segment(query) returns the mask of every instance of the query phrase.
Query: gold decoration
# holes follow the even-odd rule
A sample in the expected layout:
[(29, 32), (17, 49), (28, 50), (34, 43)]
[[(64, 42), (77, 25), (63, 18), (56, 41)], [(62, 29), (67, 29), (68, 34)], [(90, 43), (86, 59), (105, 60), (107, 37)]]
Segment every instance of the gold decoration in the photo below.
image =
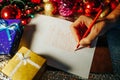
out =
[(110, 7), (108, 5), (107, 7), (102, 10), (104, 11), (100, 14), (100, 18), (102, 18), (108, 15), (110, 11)]
[(48, 2), (44, 4), (44, 11), (45, 15), (49, 15), (52, 16), (53, 15), (54, 7), (52, 3), (50, 2)]
[(50, 1), (51, 0), (43, 0), (44, 3), (46, 3)]
[[(44, 65), (46, 61), (47, 60), (42, 57), (36, 54), (30, 50), (25, 47), (22, 47), (15, 55), (8, 63), (2, 70), (3, 73), (7, 75), (10, 79), (15, 80), (33, 80), (34, 76), (36, 75), (39, 70), (43, 71), (42, 68), (43, 70), (43, 65)], [(41, 74), (40, 72), (39, 75)], [(36, 77), (38, 77), (37, 75)]]

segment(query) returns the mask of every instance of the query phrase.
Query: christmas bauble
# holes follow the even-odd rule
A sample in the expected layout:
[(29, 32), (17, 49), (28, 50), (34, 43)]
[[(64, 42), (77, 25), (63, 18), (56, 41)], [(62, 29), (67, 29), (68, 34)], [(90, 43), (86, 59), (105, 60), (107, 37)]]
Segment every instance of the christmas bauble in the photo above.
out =
[(43, 0), (44, 3), (46, 3), (50, 1), (51, 0)]
[(92, 0), (88, 0), (85, 2), (84, 3), (85, 15), (89, 16), (93, 16), (97, 14), (96, 13), (100, 10), (99, 5), (100, 7), (100, 1), (98, 0), (94, 0), (90, 1)]
[(74, 10), (73, 9), (75, 2), (76, 1), (70, 0), (61, 0), (59, 7), (58, 11), (59, 9), (59, 14), (62, 16), (71, 16), (73, 14)]
[(89, 2), (85, 3), (85, 15), (90, 16), (91, 16), (91, 15), (94, 11), (94, 4), (95, 6), (94, 2)]
[(21, 21), (22, 26), (23, 25), (27, 25), (31, 20), (31, 18), (22, 18)]
[(112, 10), (114, 10), (117, 6), (119, 3), (120, 2), (115, 1), (111, 1), (110, 4)]
[(44, 9), (44, 8), (38, 5), (34, 7), (34, 10), (37, 12), (43, 11)]
[(31, 14), (35, 11), (34, 10), (33, 8), (28, 8), (30, 9), (26, 9), (25, 11), (27, 15)]
[(40, 0), (31, 0), (32, 3), (34, 3), (38, 4), (42, 1)]
[(73, 12), (71, 9), (67, 8), (65, 8), (65, 7), (61, 5), (59, 8), (59, 14), (62, 16), (70, 16), (74, 13)]
[(60, 3), (61, 0), (50, 0), (51, 2), (55, 2)]
[(10, 5), (3, 7), (3, 9), (1, 11), (1, 18), (6, 19), (17, 19), (21, 18), (21, 10), (18, 8), (14, 6)]
[(44, 11), (45, 15), (49, 15), (52, 16), (55, 8), (51, 2), (48, 2), (44, 4)]

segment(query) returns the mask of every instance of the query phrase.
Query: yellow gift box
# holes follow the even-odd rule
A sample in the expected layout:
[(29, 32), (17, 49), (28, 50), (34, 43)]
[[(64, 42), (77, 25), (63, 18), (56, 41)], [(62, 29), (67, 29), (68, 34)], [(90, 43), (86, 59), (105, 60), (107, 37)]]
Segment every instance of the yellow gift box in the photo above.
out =
[(2, 70), (3, 73), (7, 75), (10, 79), (15, 80), (33, 80), (35, 76), (36, 76), (38, 72), (45, 71), (43, 70), (42, 70), (44, 65), (46, 64), (46, 59), (36, 54), (32, 51), (26, 48), (27, 47), (23, 47), (19, 49), (19, 50), (8, 63)]

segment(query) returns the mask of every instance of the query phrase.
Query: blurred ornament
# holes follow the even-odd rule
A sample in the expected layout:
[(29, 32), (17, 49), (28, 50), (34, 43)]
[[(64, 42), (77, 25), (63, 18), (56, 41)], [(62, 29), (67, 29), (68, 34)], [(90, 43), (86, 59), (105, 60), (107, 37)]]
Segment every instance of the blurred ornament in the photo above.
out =
[(2, 1), (4, 0), (0, 0), (0, 3), (4, 2)]
[(45, 9), (39, 5), (38, 5), (34, 7), (34, 10), (37, 12), (43, 11)]
[(50, 2), (50, 0), (43, 0), (44, 3)]
[(25, 10), (26, 14), (29, 15), (27, 14), (31, 14), (35, 11), (34, 10), (33, 8), (28, 8), (30, 9)]
[(31, 18), (22, 18), (21, 21), (22, 26), (23, 25), (27, 25), (31, 20)]
[(111, 1), (112, 0), (102, 0), (102, 1), (104, 5), (108, 5)]
[(45, 15), (48, 15), (52, 16), (55, 8), (54, 7), (52, 3), (50, 2), (46, 2), (44, 5), (44, 11)]
[(94, 11), (94, 6), (95, 6), (94, 2), (86, 2), (85, 5), (85, 15), (87, 16), (91, 16)]
[(112, 10), (114, 10), (117, 6), (119, 3), (119, 1), (111, 1), (110, 4)]
[(9, 5), (5, 6), (1, 11), (1, 18), (6, 19), (20, 19), (21, 17), (21, 10), (15, 6)]
[(73, 9), (75, 2), (76, 1), (70, 0), (61, 0), (59, 7), (58, 11), (59, 9), (59, 14), (62, 16), (69, 16), (73, 15), (74, 10)]
[(31, 2), (36, 4), (40, 4), (41, 0), (31, 0)]
[(99, 0), (91, 0), (93, 1), (89, 0), (86, 0), (86, 2), (84, 2), (85, 15), (88, 16), (92, 16), (96, 15), (96, 13), (101, 9), (99, 8), (100, 6), (101, 5)]
[(65, 7), (61, 5), (59, 8), (59, 14), (62, 16), (66, 16), (64, 17), (70, 16), (74, 13), (73, 12), (71, 9), (67, 8), (65, 8)]
[(33, 18), (36, 16), (33, 14), (29, 14), (28, 17)]
[(101, 13), (99, 18), (103, 18), (107, 15), (108, 15), (110, 11), (110, 7), (108, 6), (104, 8), (102, 13)]
[(60, 3), (61, 0), (51, 0), (49, 1)]
[(58, 13), (58, 9), (59, 1), (61, 0), (55, 0), (57, 1), (53, 0), (50, 0), (50, 1), (52, 4), (54, 8), (53, 13), (52, 11), (53, 15)]
[(83, 7), (79, 7), (79, 10), (78, 8), (77, 13), (81, 13), (80, 14), (84, 13), (84, 8)]

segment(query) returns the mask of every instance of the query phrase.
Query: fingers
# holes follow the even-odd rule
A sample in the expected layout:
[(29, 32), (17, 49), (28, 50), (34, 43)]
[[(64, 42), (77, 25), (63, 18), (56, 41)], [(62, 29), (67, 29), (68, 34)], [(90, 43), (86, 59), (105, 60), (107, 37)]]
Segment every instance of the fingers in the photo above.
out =
[(86, 28), (88, 24), (89, 25), (92, 20), (92, 19), (87, 17), (83, 15), (79, 17), (70, 27), (70, 28), (75, 39), (78, 43), (79, 43), (82, 37), (82, 34), (85, 34), (82, 32), (86, 32), (84, 31), (88, 28)]
[(88, 36), (82, 39), (79, 44), (83, 46), (90, 46), (93, 40), (97, 38), (95, 37), (99, 37), (98, 36), (104, 27), (104, 22), (100, 22), (96, 24), (95, 24), (91, 30), (91, 31), (88, 35)]
[(80, 32), (76, 29), (78, 28), (74, 27), (71, 26), (70, 28), (74, 38), (75, 38), (76, 42), (80, 43), (79, 42), (81, 38), (80, 35)]
[[(87, 37), (86, 37), (82, 39), (82, 37), (84, 33), (82, 33), (84, 29), (83, 30), (84, 26), (82, 27), (81, 27), (83, 24), (87, 27), (89, 27), (90, 23), (91, 25), (92, 19), (83, 15), (81, 16), (72, 24), (70, 28), (71, 28), (72, 33), (75, 39), (78, 43), (79, 44), (82, 46), (89, 47), (94, 39), (99, 35), (103, 28), (105, 23), (104, 22), (104, 21), (99, 22), (95, 24), (94, 25), (91, 30)], [(82, 32), (81, 30), (82, 28)]]

